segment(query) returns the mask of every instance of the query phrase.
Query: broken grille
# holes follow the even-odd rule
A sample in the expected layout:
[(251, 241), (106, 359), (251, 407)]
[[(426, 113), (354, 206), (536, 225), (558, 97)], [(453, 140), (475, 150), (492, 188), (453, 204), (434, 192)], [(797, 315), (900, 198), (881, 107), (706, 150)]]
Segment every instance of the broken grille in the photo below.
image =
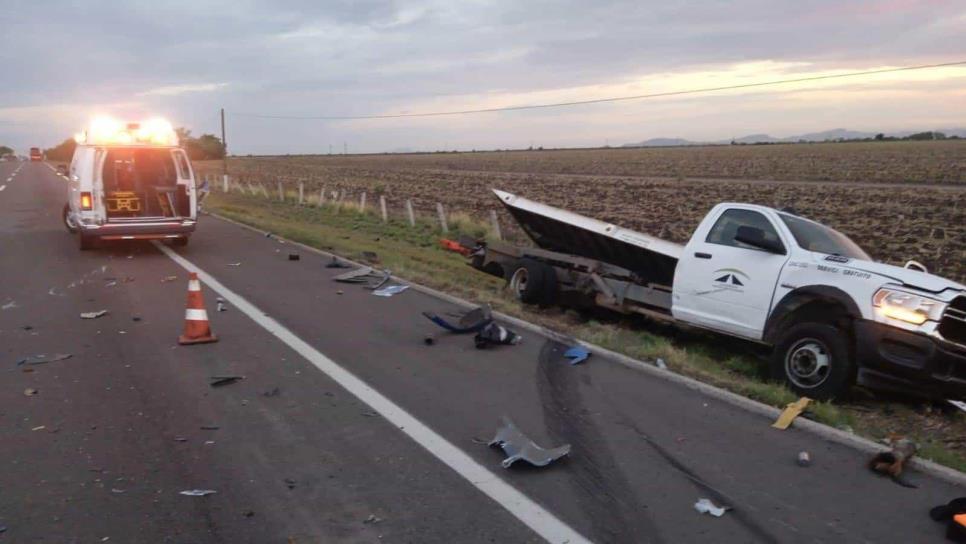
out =
[(966, 345), (966, 297), (959, 296), (949, 304), (939, 324), (938, 330), (944, 339), (962, 345)]

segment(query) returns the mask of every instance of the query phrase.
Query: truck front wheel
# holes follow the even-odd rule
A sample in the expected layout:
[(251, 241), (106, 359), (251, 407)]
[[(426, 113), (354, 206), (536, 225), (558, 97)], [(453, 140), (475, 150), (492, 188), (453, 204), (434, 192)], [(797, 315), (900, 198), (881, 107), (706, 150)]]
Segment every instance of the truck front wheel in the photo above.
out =
[(849, 346), (849, 336), (847, 332), (832, 325), (821, 323), (801, 323), (791, 327), (783, 333), (775, 347), (772, 362), (772, 368), (774, 377), (785, 382), (796, 394), (818, 400), (831, 400), (843, 397), (853, 382), (855, 373), (855, 366)]

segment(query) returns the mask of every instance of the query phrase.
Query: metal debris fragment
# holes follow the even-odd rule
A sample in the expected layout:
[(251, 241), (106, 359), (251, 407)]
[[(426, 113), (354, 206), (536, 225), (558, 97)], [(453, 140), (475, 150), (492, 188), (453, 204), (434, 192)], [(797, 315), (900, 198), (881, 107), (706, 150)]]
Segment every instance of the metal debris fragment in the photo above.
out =
[[(28, 388), (23, 391), (25, 396), (33, 396), (38, 394), (40, 392), (36, 389), (32, 388)], [(39, 430), (36, 428), (32, 430)]]
[(535, 466), (542, 467), (568, 454), (572, 447), (568, 444), (549, 449), (542, 448), (521, 432), (508, 417), (504, 417), (502, 426), (488, 445), (501, 447), (508, 456), (501, 463), (504, 468), (509, 468), (512, 464), (521, 459)]
[(342, 262), (336, 257), (332, 255), (332, 261), (325, 265), (326, 268), (340, 269), (338, 268), (350, 268), (350, 266)]
[(191, 490), (185, 490), (178, 493), (181, 495), (196, 497), (202, 497), (218, 493), (217, 491), (208, 489), (193, 489)]
[(918, 451), (918, 444), (907, 438), (898, 438), (890, 441), (892, 448), (890, 452), (881, 452), (877, 454), (869, 461), (868, 466), (870, 470), (882, 475), (888, 476), (895, 482), (903, 487), (916, 488), (917, 486), (904, 480), (902, 473), (906, 463), (916, 455)]
[(725, 512), (731, 509), (731, 507), (725, 506), (719, 507), (706, 498), (701, 498), (694, 504), (694, 508), (700, 513), (706, 513), (715, 517), (719, 517), (723, 516)]
[(83, 319), (96, 319), (101, 317), (107, 314), (109, 312), (106, 310), (100, 310), (98, 311), (81, 313), (80, 316)]
[(237, 267), (241, 266), (242, 263), (240, 262), (236, 262), (234, 263), (227, 263), (227, 266)]
[(806, 467), (811, 465), (811, 461), (810, 454), (806, 451), (801, 451), (798, 455), (797, 460), (797, 464), (802, 467)]
[(243, 380), (245, 376), (232, 375), (228, 376), (212, 376), (210, 379), (210, 387), (219, 387), (234, 383), (238, 381)]
[(773, 428), (784, 430), (790, 426), (797, 416), (801, 414), (804, 411), (811, 401), (811, 399), (807, 397), (802, 397), (794, 402), (788, 404), (779, 417), (772, 425)]
[(60, 361), (68, 359), (72, 357), (72, 354), (55, 354), (48, 357), (45, 353), (24, 358), (17, 362), (17, 366), (26, 365), (37, 365)]

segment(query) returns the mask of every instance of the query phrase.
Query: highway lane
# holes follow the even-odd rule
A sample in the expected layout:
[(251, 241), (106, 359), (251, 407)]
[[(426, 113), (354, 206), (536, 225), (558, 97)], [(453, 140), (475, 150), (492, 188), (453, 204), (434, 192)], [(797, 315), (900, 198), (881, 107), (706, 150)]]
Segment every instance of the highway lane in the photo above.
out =
[[(0, 401), (0, 430), (24, 439), (0, 445), (0, 462), (16, 461), (17, 470), (0, 475), (0, 518), (11, 535), (40, 535), (55, 516), (60, 537), (96, 536), (101, 525), (119, 529), (119, 534), (170, 535), (175, 541), (282, 542), (288, 534), (310, 541), (414, 541), (535, 540), (527, 527), (354, 398), (236, 309), (214, 313), (213, 292), (206, 293), (219, 344), (187, 348), (173, 347), (183, 313), (184, 270), (149, 245), (121, 245), (83, 254), (59, 224), (62, 184), (46, 167), (34, 164), (25, 169), (15, 191), (0, 194), (0, 242), (4, 248), (2, 304), (16, 294), (18, 308), (0, 313), (0, 338), (7, 361), (32, 350), (82, 351), (71, 360), (39, 366), (32, 374), (10, 370)], [(521, 345), (480, 352), (467, 337), (444, 337), (430, 348), (421, 339), (434, 328), (418, 312), (452, 310), (448, 304), (412, 290), (386, 300), (355, 287), (332, 284), (324, 258), (301, 250), (301, 261), (286, 260), (292, 246), (207, 216), (189, 246), (178, 252), (394, 402), (484, 466), (588, 538), (601, 542), (920, 541), (942, 533), (925, 514), (929, 507), (963, 494), (954, 486), (914, 473), (920, 489), (908, 490), (865, 472), (863, 455), (796, 430), (774, 431), (764, 419), (687, 389), (598, 358), (573, 368), (560, 360), (558, 345), (529, 333)], [(499, 452), (478, 443), (491, 437), (501, 415), (509, 415), (541, 444), (573, 443), (572, 457), (546, 469), (501, 469)], [(726, 499), (736, 509), (719, 519), (698, 515), (691, 506), (700, 497)], [(220, 389), (206, 388), (209, 374), (228, 371), (246, 374), (245, 381)], [(219, 489), (215, 497), (192, 500), (173, 494), (178, 486)], [(88, 472), (93, 466), (137, 483), (111, 494), (107, 476)], [(95, 322), (80, 322), (77, 312), (110, 305), (112, 314)], [(815, 466), (800, 469), (793, 460), (800, 450), (811, 451)], [(29, 430), (52, 420), (59, 432)], [(222, 428), (204, 433), (196, 427), (214, 421)], [(24, 387), (38, 387), (40, 395), (23, 397)], [(178, 282), (160, 283), (166, 275), (179, 275)], [(122, 278), (113, 288), (103, 277)], [(82, 287), (68, 285), (89, 274)], [(371, 513), (383, 521), (362, 523)], [(276, 386), (281, 395), (265, 397)], [(283, 478), (297, 481), (290, 490)]]

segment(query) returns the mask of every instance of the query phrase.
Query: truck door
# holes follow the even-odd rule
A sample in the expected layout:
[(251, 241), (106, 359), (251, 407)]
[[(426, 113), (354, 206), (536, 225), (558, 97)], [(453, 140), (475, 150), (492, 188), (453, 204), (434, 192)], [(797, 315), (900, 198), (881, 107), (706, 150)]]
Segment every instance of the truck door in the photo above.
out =
[[(752, 339), (760, 339), (780, 273), (788, 258), (787, 243), (768, 217), (756, 210), (737, 208), (727, 208), (715, 219), (710, 218), (699, 229), (687, 246), (677, 267), (674, 285), (672, 313), (677, 319)], [(768, 250), (737, 241), (738, 233), (741, 227), (755, 228), (772, 247)], [(710, 228), (705, 227), (711, 220), (715, 221)]]

